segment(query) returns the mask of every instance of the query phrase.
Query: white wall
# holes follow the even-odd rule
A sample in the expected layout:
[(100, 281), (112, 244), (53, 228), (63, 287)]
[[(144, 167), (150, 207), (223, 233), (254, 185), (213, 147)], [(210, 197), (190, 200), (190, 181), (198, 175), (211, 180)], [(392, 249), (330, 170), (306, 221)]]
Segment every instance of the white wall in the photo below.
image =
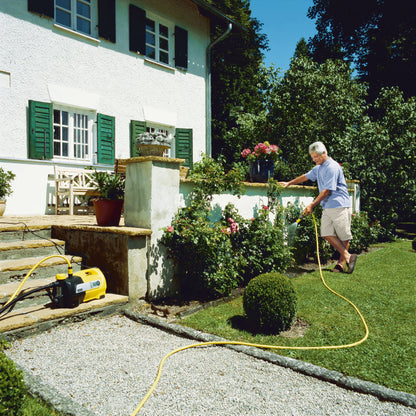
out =
[[(17, 177), (14, 186), (14, 193), (6, 212), (10, 215), (35, 215), (45, 213), (45, 193), (48, 186), (46, 171), (50, 173), (52, 169), (35, 161), (29, 166), (24, 162), (27, 157), (27, 141), (28, 99), (49, 102), (59, 96), (77, 107), (96, 106), (96, 112), (114, 116), (116, 120), (116, 158), (129, 158), (129, 120), (144, 120), (147, 113), (160, 120), (150, 121), (163, 123), (164, 119), (174, 120), (174, 127), (192, 128), (194, 140), (193, 156), (196, 161), (205, 150), (205, 58), (205, 53), (209, 40), (209, 20), (199, 14), (197, 7), (192, 3), (185, 0), (157, 0), (117, 1), (116, 20), (116, 44), (101, 39), (97, 40), (86, 38), (54, 26), (53, 21), (28, 12), (26, 0), (0, 2), (0, 100), (2, 107), (0, 114), (0, 164), (13, 163)], [(128, 12), (130, 2), (189, 31), (189, 62), (187, 71), (159, 66), (129, 51)], [(35, 195), (29, 207), (26, 197), (32, 190)], [(36, 182), (36, 186), (28, 190), (31, 182)]]

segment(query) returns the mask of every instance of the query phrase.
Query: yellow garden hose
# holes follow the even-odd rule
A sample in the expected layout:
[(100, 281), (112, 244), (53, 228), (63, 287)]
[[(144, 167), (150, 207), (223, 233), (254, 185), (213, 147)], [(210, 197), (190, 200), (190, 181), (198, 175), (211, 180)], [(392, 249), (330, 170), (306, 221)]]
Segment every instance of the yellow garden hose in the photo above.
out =
[(55, 255), (51, 255), (42, 259), (35, 265), (32, 268), (27, 274), (22, 281), (14, 293), (8, 300), (4, 306), (6, 306), (13, 301), (15, 297), (19, 294), (24, 284), (33, 272), (40, 264), (49, 259), (55, 257), (59, 257), (65, 260), (68, 264), (68, 275), (72, 275), (72, 266), (70, 262), (66, 257), (62, 255), (57, 254)]
[(272, 349), (303, 350), (325, 350), (347, 348), (356, 346), (366, 341), (369, 335), (369, 329), (363, 316), (357, 307), (349, 300), (332, 289), (327, 285), (323, 276), (319, 253), (319, 247), (318, 232), (315, 218), (313, 214), (312, 214), (315, 230), (317, 256), (321, 280), (326, 289), (347, 302), (353, 307), (359, 316), (363, 324), (365, 330), (365, 334), (363, 338), (353, 343), (343, 345), (327, 346), (284, 346), (266, 345), (235, 341), (212, 341), (193, 344), (173, 350), (164, 356), (160, 362), (157, 374), (153, 384), (147, 393), (137, 407), (130, 416), (136, 416), (150, 396), (156, 387), (160, 379), (163, 365), (166, 360), (171, 356), (177, 353), (191, 348), (214, 345), (241, 345), (265, 349)]

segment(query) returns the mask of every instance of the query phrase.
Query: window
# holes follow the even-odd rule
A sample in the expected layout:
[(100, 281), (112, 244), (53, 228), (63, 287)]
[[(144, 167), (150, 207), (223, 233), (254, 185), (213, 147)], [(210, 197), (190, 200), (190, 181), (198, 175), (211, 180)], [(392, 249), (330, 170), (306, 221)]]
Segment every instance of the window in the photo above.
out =
[(92, 35), (93, 22), (91, 0), (55, 0), (55, 19), (56, 23), (87, 35)]
[(92, 114), (84, 113), (78, 110), (74, 110), (54, 108), (53, 113), (53, 154), (55, 158), (61, 158), (74, 159), (86, 161), (91, 161), (91, 144), (93, 120)]
[(162, 63), (169, 65), (170, 63), (170, 55), (169, 51), (170, 43), (169, 36), (170, 38), (170, 31), (169, 27), (156, 21), (146, 17), (146, 29), (145, 37), (146, 47), (146, 51), (145, 55), (150, 58)]

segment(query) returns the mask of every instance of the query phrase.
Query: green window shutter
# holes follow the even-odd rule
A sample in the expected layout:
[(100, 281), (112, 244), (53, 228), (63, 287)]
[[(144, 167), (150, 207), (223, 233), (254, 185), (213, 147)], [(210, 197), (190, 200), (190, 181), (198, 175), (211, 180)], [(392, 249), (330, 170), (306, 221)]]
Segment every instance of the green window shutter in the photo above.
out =
[(142, 121), (139, 121), (131, 120), (130, 125), (130, 157), (135, 157), (139, 156), (139, 152), (137, 148), (136, 141), (137, 136), (142, 133), (146, 132), (146, 123)]
[(54, 17), (54, 0), (28, 0), (28, 11), (52, 18)]
[(145, 53), (145, 33), (146, 15), (144, 10), (135, 6), (130, 3), (129, 10), (129, 50), (133, 52), (138, 52), (144, 55)]
[(113, 43), (117, 42), (116, 41), (116, 28), (115, 15), (116, 17), (115, 8), (115, 0), (98, 0), (98, 26), (99, 36)]
[(109, 164), (114, 164), (115, 158), (115, 118), (111, 116), (101, 114), (97, 114), (97, 159), (98, 163)]
[(188, 166), (191, 170), (193, 166), (193, 129), (182, 129), (178, 128), (176, 131), (175, 138), (176, 152), (175, 154), (176, 158), (186, 159), (185, 160), (184, 166)]
[(40, 102), (29, 100), (29, 131), (28, 137), (29, 141), (28, 146), (29, 154), (29, 158), (34, 159), (52, 159), (53, 155), (53, 121), (52, 117), (53, 111), (51, 103)]
[(175, 26), (175, 67), (186, 69), (188, 68), (188, 31), (177, 26)]

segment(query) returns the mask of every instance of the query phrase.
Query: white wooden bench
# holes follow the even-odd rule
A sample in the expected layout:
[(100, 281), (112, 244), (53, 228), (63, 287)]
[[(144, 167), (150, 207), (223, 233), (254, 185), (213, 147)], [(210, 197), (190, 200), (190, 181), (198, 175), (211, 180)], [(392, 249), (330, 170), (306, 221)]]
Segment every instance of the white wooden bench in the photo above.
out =
[[(89, 169), (60, 167), (55, 165), (54, 167), (55, 193), (55, 214), (57, 215), (60, 210), (69, 210), (70, 215), (74, 215), (74, 208), (75, 198), (78, 196), (97, 196), (101, 195), (96, 190), (96, 184), (93, 178), (93, 170)], [(68, 206), (61, 206), (61, 202), (67, 198)]]

